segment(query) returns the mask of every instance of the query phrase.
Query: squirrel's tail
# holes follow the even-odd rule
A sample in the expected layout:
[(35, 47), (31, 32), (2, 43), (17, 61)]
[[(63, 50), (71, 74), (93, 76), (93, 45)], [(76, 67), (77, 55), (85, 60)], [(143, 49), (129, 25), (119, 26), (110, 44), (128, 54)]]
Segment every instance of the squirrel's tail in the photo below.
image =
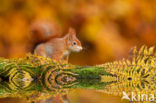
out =
[(30, 29), (32, 36), (33, 37), (35, 42), (40, 43), (45, 42), (51, 39), (52, 38), (60, 37), (62, 33), (61, 34), (61, 30), (57, 23), (54, 22), (49, 20), (35, 20), (31, 25)]

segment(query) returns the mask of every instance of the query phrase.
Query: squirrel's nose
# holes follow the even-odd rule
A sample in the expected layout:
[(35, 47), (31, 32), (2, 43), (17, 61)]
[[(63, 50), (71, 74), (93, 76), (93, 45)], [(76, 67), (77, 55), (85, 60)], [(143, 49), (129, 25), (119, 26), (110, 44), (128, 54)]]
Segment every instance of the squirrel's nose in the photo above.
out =
[(83, 48), (81, 47), (78, 48), (81, 50), (83, 50)]

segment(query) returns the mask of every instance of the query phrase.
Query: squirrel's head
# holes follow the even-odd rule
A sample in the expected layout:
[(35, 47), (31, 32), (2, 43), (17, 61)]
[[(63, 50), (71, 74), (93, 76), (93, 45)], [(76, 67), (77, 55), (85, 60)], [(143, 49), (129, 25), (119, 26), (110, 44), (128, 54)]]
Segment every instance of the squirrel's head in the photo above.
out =
[(73, 28), (69, 28), (69, 32), (68, 32), (67, 36), (66, 40), (67, 39), (68, 48), (70, 51), (77, 52), (81, 51), (83, 49), (81, 43), (76, 36), (76, 32)]

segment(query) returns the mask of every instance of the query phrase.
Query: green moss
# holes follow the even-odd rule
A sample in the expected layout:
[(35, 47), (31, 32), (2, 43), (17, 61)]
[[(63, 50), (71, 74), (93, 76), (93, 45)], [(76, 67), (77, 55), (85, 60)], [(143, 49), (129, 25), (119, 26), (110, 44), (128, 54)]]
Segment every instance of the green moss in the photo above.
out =
[(75, 76), (77, 79), (77, 84), (72, 86), (72, 87), (69, 88), (75, 88), (90, 89), (102, 89), (108, 84), (110, 83), (105, 82), (101, 82), (101, 76), (104, 75), (111, 75), (111, 74), (106, 72), (104, 69), (104, 68), (93, 67), (89, 67), (85, 66), (87, 67), (81, 67), (78, 69), (68, 69), (64, 71), (68, 71), (67, 70), (74, 73), (74, 74), (78, 74)]

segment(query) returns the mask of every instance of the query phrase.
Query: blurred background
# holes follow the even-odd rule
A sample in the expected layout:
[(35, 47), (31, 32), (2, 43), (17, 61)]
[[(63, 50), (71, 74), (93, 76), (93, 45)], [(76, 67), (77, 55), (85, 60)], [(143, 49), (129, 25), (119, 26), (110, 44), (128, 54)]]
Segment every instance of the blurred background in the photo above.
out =
[[(73, 64), (82, 65), (94, 65), (107, 62), (110, 62), (114, 60), (118, 60), (124, 57), (128, 58), (130, 48), (136, 46), (140, 46), (144, 44), (148, 45), (148, 46), (156, 44), (156, 0), (93, 0), (0, 0), (0, 56), (5, 58), (18, 57), (23, 57), (27, 52), (32, 52), (36, 44), (35, 39), (32, 35), (30, 31), (30, 27), (33, 21), (37, 19), (50, 20), (58, 24), (60, 28), (63, 35), (67, 33), (68, 29), (70, 26), (75, 28), (77, 32), (77, 36), (82, 43), (84, 50), (79, 53), (73, 53), (70, 55), (69, 62)], [(92, 90), (82, 90), (78, 89), (73, 91), (69, 94), (69, 98), (72, 103), (121, 103), (121, 97), (112, 96)]]

